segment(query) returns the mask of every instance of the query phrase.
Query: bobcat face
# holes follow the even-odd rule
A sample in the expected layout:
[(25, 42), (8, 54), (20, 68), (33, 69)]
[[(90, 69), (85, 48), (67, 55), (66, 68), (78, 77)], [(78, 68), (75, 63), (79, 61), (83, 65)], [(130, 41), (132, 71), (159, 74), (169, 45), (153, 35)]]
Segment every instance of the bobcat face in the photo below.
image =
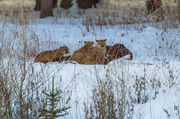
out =
[(84, 47), (88, 48), (92, 48), (94, 43), (95, 42), (89, 41), (84, 41)]
[(97, 44), (97, 47), (105, 47), (106, 45), (106, 40), (108, 39), (104, 39), (100, 40), (96, 40)]
[(65, 54), (69, 53), (69, 48), (66, 46), (62, 46), (64, 47), (60, 47), (58, 50), (61, 52), (64, 52)]

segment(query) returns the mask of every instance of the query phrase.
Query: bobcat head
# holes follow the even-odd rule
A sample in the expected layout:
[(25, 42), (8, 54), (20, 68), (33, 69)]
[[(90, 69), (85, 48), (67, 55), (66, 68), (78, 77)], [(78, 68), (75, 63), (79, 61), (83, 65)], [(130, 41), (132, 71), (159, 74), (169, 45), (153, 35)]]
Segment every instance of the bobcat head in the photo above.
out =
[(106, 47), (106, 40), (108, 39), (104, 39), (100, 40), (96, 40), (97, 43), (96, 47), (100, 47), (98, 48), (102, 47)]
[(69, 48), (67, 46), (63, 46), (58, 49), (60, 52), (64, 52), (65, 54), (69, 53)]
[(94, 43), (95, 42), (89, 41), (84, 41), (84, 47), (87, 48), (92, 48)]

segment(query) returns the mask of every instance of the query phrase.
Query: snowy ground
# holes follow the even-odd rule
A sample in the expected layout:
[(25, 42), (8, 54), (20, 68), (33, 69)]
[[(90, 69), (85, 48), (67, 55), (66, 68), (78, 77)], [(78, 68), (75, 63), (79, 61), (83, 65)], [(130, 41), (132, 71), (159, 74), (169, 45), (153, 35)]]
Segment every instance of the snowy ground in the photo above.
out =
[[(151, 93), (153, 93), (153, 89), (150, 89), (150, 100), (145, 104), (136, 105), (135, 110), (134, 119), (163, 119), (168, 118), (164, 110), (167, 110), (170, 114), (172, 119), (179, 118), (175, 109), (174, 111), (174, 105), (179, 106), (180, 104), (179, 100), (180, 92), (179, 93), (180, 85), (180, 81), (179, 76), (180, 70), (179, 68), (180, 64), (179, 60), (180, 52), (179, 45), (180, 37), (180, 29), (167, 29), (165, 32), (164, 29), (147, 26), (136, 28), (136, 25), (128, 26), (124, 28), (122, 26), (104, 27), (101, 30), (99, 27), (95, 27), (93, 31), (87, 32), (84, 26), (78, 24), (79, 22), (72, 20), (62, 20), (58, 23), (49, 23), (50, 19), (46, 19), (36, 26), (36, 30), (41, 38), (39, 39), (45, 39), (40, 35), (41, 31), (47, 31), (47, 35), (53, 34), (52, 41), (57, 43), (55, 46), (57, 47), (64, 44), (68, 46), (72, 52), (76, 49), (81, 48), (83, 40), (90, 40), (94, 41), (97, 39), (107, 38), (108, 40), (107, 44), (110, 45), (117, 43), (122, 43), (133, 52), (134, 58), (131, 62), (124, 59), (118, 60), (110, 63), (106, 66), (102, 65), (96, 65), (88, 66), (90, 65), (68, 64), (54, 63), (42, 64), (36, 63), (35, 66), (37, 67), (41, 66), (48, 69), (47, 72), (48, 72), (56, 77), (55, 79), (59, 79), (59, 77), (62, 77), (65, 86), (72, 90), (72, 102), (71, 114), (73, 118), (83, 118), (82, 114), (83, 110), (83, 101), (89, 101), (89, 97), (94, 86), (97, 86), (97, 76), (102, 80), (104, 79), (106, 74), (106, 70), (109, 69), (111, 76), (113, 80), (118, 80), (117, 77), (119, 76), (125, 79), (130, 84), (132, 83), (136, 76), (141, 77), (145, 74), (147, 78), (146, 80), (150, 80), (155, 77), (159, 79), (162, 83), (159, 93), (155, 99), (151, 98)], [(175, 85), (171, 88), (168, 87), (168, 81), (170, 78), (169, 70), (172, 70), (175, 78)], [(58, 70), (61, 66), (63, 69)], [(123, 71), (123, 76), (121, 74)], [(50, 77), (52, 75), (47, 75)], [(44, 23), (48, 21), (48, 23)], [(33, 30), (33, 26), (31, 26)]]
[[(167, 29), (153, 27), (148, 24), (138, 26), (136, 25), (121, 25), (98, 27), (99, 26), (90, 27), (90, 32), (87, 32), (86, 27), (82, 25), (82, 19), (70, 19), (62, 18), (57, 20), (49, 18), (33, 21), (28, 27), (28, 34), (36, 33), (39, 40), (39, 48), (36, 52), (40, 53), (41, 51), (55, 49), (66, 44), (70, 49), (70, 55), (74, 51), (82, 46), (84, 40), (89, 40), (93, 41), (105, 38), (107, 39), (107, 44), (110, 45), (117, 43), (123, 43), (133, 54), (133, 60), (131, 61), (124, 58), (111, 62), (107, 65), (84, 65), (68, 63), (49, 63), (45, 64), (39, 63), (33, 63), (34, 73), (40, 76), (45, 75), (47, 82), (46, 82), (49, 86), (52, 78), (54, 76), (57, 86), (62, 85), (62, 90), (67, 91), (71, 91), (71, 105), (70, 114), (64, 118), (69, 119), (83, 119), (84, 106), (84, 102), (89, 102), (92, 94), (92, 89), (97, 86), (97, 79), (104, 80), (108, 71), (110, 76), (115, 82), (119, 80), (119, 78), (126, 80), (128, 87), (133, 89), (133, 85), (137, 77), (145, 77), (147, 82), (150, 83), (152, 79), (156, 79), (161, 82), (161, 86), (157, 89), (152, 88), (149, 86), (147, 90), (148, 101), (144, 104), (135, 104), (133, 119), (179, 119), (179, 114), (177, 108), (180, 110), (180, 80), (179, 76), (180, 72), (180, 28), (165, 28)], [(11, 23), (8, 23), (5, 38), (11, 42), (13, 34), (10, 30), (13, 29), (19, 30), (20, 26), (17, 26)], [(37, 48), (36, 44), (32, 39), (32, 43), (27, 47)], [(158, 94), (155, 96), (153, 92), (158, 89)], [(0, 28), (3, 29), (3, 22), (0, 23)], [(33, 62), (32, 58), (26, 62)], [(61, 78), (62, 80), (60, 85)]]

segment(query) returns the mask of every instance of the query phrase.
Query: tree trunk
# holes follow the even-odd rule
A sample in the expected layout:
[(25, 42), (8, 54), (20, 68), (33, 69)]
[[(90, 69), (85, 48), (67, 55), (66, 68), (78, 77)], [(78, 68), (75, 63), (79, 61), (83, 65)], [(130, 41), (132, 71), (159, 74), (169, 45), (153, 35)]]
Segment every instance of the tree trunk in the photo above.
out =
[(64, 9), (68, 9), (72, 7), (73, 3), (72, 4), (73, 0), (62, 0), (61, 5), (60, 3), (60, 7)]
[(41, 0), (41, 7), (40, 18), (48, 17), (49, 16), (53, 16), (53, 0)]
[(95, 7), (96, 9), (96, 4), (99, 3), (99, 0), (77, 0), (78, 7), (84, 9), (92, 8)]
[[(37, 11), (41, 10), (41, 0), (36, 0), (36, 2), (34, 10)], [(52, 0), (53, 4), (53, 8), (56, 8), (57, 6), (57, 0)]]
[(53, 2), (53, 8), (56, 8), (57, 6), (57, 0), (52, 0)]
[(34, 9), (35, 11), (39, 11), (41, 8), (41, 0), (36, 0), (35, 8)]
[(179, 22), (180, 20), (180, 0), (178, 0), (178, 12)]

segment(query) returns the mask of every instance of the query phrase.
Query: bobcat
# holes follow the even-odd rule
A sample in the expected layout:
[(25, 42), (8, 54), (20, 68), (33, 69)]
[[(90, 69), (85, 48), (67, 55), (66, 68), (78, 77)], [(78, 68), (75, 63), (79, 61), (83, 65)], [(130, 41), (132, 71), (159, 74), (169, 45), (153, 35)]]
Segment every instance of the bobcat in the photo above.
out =
[(106, 47), (106, 40), (108, 39), (103, 39), (101, 40), (96, 40), (97, 44), (96, 47)]
[(93, 42), (89, 41), (84, 41), (84, 46), (81, 48), (75, 51), (70, 59), (70, 60), (75, 61), (78, 63), (83, 64), (92, 64), (93, 62), (92, 52), (93, 46)]
[(106, 64), (105, 59), (106, 55), (105, 57), (106, 53), (106, 39), (102, 39), (104, 40), (96, 40), (97, 44), (94, 48), (93, 46), (93, 42), (87, 41), (84, 42), (84, 46), (78, 50), (74, 52), (74, 53), (71, 58), (71, 60), (75, 61), (81, 64)]
[(104, 61), (106, 57), (106, 51), (107, 53), (106, 46), (106, 40), (108, 39), (103, 39), (99, 40), (96, 40), (97, 44), (94, 52), (96, 53), (97, 62), (101, 63), (99, 62), (104, 63), (106, 63)]
[(109, 62), (115, 59), (117, 59), (127, 55), (130, 55), (130, 60), (134, 59), (133, 58), (133, 56), (131, 52), (122, 44), (116, 44), (112, 46), (106, 46), (107, 54), (106, 53), (107, 57), (107, 62)]
[(34, 61), (37, 62), (43, 62), (44, 63), (56, 61), (60, 61), (63, 57), (63, 55), (69, 52), (69, 51), (68, 47), (64, 46), (63, 47), (59, 47), (61, 48), (55, 50), (45, 51), (37, 55)]
[(95, 42), (89, 41), (84, 41), (84, 45), (83, 48), (88, 49), (88, 48), (92, 48), (94, 43)]

